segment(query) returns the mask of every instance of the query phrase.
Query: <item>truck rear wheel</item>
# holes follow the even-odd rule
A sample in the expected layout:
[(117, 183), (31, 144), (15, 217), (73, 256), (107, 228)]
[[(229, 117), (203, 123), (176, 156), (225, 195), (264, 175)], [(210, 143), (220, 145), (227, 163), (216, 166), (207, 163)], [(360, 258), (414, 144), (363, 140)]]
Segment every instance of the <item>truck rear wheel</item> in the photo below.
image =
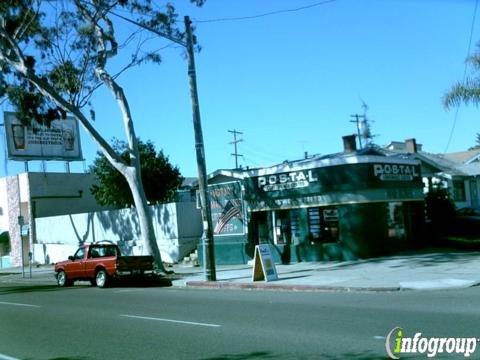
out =
[(107, 272), (103, 269), (101, 269), (97, 271), (95, 280), (97, 287), (102, 288), (106, 287), (108, 283), (108, 276)]

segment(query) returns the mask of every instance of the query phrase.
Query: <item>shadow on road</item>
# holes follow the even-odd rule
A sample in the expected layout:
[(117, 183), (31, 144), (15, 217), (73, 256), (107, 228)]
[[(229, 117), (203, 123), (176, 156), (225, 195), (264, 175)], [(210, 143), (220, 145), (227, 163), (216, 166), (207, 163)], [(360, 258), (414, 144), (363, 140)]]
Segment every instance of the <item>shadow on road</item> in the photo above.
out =
[[(70, 357), (60, 357), (47, 359), (50, 360), (94, 360), (94, 358), (88, 357), (77, 356), (74, 356)], [(32, 358), (28, 358), (24, 360), (37, 360), (39, 359)]]
[(292, 353), (288, 354), (280, 354), (269, 352), (260, 352), (253, 352), (242, 354), (221, 355), (219, 356), (204, 358), (201, 360), (253, 360), (284, 359), (311, 360), (316, 359), (335, 360), (348, 359), (371, 360), (377, 360), (384, 359), (387, 357), (373, 354), (373, 353), (368, 351), (362, 352), (355, 352), (333, 355), (322, 353), (307, 355), (301, 355)]
[[(87, 282), (80, 282), (82, 283), (67, 287), (60, 287), (56, 284), (48, 285), (41, 284), (7, 285), (0, 285), (0, 296), (2, 295), (24, 293), (47, 292), (68, 291), (66, 290), (83, 289), (93, 287)], [(153, 279), (143, 279), (123, 281), (114, 282), (109, 287), (113, 288), (154, 287), (172, 287), (172, 280), (165, 278)]]
[(61, 290), (65, 290), (65, 288), (60, 288), (56, 285), (17, 285), (15, 286), (4, 286), (0, 287), (0, 295), (12, 294), (21, 293), (44, 292), (57, 291)]
[(112, 283), (110, 287), (120, 288), (143, 287), (168, 287), (172, 286), (172, 280), (169, 278), (165, 278), (161, 277), (156, 279), (143, 279), (143, 278), (127, 280), (116, 281)]

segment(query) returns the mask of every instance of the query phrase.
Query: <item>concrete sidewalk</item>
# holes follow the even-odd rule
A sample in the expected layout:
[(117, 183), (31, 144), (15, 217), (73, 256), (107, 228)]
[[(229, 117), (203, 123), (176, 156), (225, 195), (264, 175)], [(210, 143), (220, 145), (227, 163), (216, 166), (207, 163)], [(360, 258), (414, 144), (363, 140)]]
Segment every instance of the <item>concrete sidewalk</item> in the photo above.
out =
[[(427, 252), (346, 262), (304, 262), (287, 265), (276, 265), (279, 280), (270, 282), (252, 282), (252, 265), (239, 265), (217, 266), (217, 282), (206, 282), (202, 268), (178, 264), (171, 267), (175, 274), (168, 276), (174, 286), (181, 287), (214, 288), (263, 289), (299, 291), (388, 291), (411, 290), (433, 290), (466, 288), (480, 284), (480, 252), (459, 252), (432, 251)], [(25, 268), (25, 278), (22, 277), (21, 269), (17, 268), (0, 270), (0, 284), (12, 283), (54, 285), (53, 266), (43, 266), (32, 270), (32, 278), (30, 278), (29, 269)]]
[(241, 288), (245, 289), (256, 288), (266, 289), (314, 291), (323, 290), (366, 291), (431, 290), (465, 288), (480, 284), (480, 252), (443, 252), (435, 252), (421, 253), (346, 262), (305, 262), (288, 265), (276, 265), (279, 280), (271, 282), (252, 282), (252, 266), (217, 266), (217, 282), (206, 282), (202, 269), (196, 268), (175, 266), (174, 270), (177, 275), (182, 275), (181, 279), (173, 281), (174, 285), (179, 286), (218, 288)]

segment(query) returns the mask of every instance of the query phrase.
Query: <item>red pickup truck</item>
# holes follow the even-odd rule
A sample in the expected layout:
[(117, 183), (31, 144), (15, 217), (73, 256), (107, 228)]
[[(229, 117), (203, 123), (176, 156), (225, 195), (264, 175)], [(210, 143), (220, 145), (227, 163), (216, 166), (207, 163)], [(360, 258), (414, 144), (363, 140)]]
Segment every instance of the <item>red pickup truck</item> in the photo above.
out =
[(58, 285), (63, 287), (73, 285), (74, 281), (80, 280), (85, 281), (90, 281), (92, 285), (104, 288), (113, 280), (128, 276), (155, 276), (154, 267), (154, 260), (152, 256), (122, 256), (118, 246), (111, 243), (94, 243), (80, 246), (74, 255), (69, 257), (68, 260), (56, 263), (54, 270)]

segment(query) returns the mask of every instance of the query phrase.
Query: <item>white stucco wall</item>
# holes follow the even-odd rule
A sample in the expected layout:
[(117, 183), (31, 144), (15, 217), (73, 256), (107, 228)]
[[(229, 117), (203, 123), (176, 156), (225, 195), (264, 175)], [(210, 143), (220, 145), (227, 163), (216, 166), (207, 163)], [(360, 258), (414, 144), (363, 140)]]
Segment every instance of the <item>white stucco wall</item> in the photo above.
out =
[[(143, 241), (141, 237), (136, 212), (132, 209), (121, 209), (78, 214), (47, 217), (36, 219), (37, 243), (34, 247), (34, 261), (41, 263), (54, 262), (72, 255), (79, 243), (88, 242), (97, 242), (103, 240), (108, 240), (119, 244), (127, 255), (140, 255), (143, 251)], [(202, 232), (202, 226), (200, 212), (196, 207), (196, 203), (175, 203), (152, 206), (152, 213), (154, 221), (154, 228), (162, 258), (166, 262), (173, 263), (180, 260), (196, 248), (198, 242)]]

